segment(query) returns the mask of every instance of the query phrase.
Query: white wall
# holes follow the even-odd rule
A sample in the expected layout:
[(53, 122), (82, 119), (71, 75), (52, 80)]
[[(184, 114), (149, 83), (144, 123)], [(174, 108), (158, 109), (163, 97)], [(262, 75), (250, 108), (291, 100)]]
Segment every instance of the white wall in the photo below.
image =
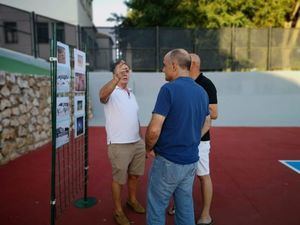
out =
[(35, 58), (32, 56), (25, 54), (9, 50), (10, 49), (1, 48), (0, 46), (0, 56), (8, 58), (22, 62), (26, 64), (27, 64), (45, 69), (45, 70), (49, 70), (50, 66), (49, 62), (46, 61), (46, 60), (39, 58)]
[(213, 81), (218, 88), (219, 106), (219, 119), (213, 123), (217, 126), (300, 126), (300, 75), (299, 71), (288, 72), (282, 71), (276, 72), (267, 72), (227, 73), (209, 73), (208, 75)]
[(21, 9), (30, 12), (34, 11), (37, 15), (38, 14), (51, 18), (75, 25), (88, 26), (92, 26), (91, 19), (87, 16), (80, 3), (79, 0), (0, 0), (0, 3), (6, 5)]
[[(132, 88), (135, 95), (140, 108), (139, 113), (140, 121), (143, 126), (148, 124), (151, 114), (154, 105), (156, 100), (157, 94), (161, 86), (164, 82), (164, 76), (160, 73), (132, 73), (130, 80), (129, 87)], [(92, 103), (94, 118), (90, 122), (90, 126), (103, 126), (105, 123), (105, 119), (103, 111), (103, 106), (100, 102), (98, 96), (101, 85), (102, 86), (113, 77), (110, 72), (94, 72), (90, 73), (89, 88), (89, 92)]]
[[(279, 71), (277, 72), (215, 72), (205, 73), (215, 84), (218, 90), (218, 95), (219, 117), (217, 121), (214, 121), (214, 126), (300, 126), (300, 71)], [(133, 73), (131, 79), (130, 85), (133, 89), (140, 107), (140, 121), (143, 126), (147, 125), (151, 117), (151, 112), (155, 103), (157, 94), (161, 85), (165, 82), (163, 73)], [(98, 94), (100, 87), (111, 78), (111, 73), (107, 72), (94, 72), (90, 74), (90, 95), (92, 102), (94, 117), (90, 122), (90, 126), (103, 126), (105, 122), (102, 105), (99, 101)]]

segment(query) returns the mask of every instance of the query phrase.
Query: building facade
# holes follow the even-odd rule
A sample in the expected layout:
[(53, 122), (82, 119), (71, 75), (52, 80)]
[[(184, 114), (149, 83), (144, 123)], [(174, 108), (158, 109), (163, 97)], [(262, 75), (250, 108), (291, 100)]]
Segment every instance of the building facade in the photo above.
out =
[[(53, 0), (49, 1), (45, 0), (28, 0), (24, 1), (14, 0), (0, 0), (0, 47), (12, 50), (37, 57), (48, 59), (50, 53), (49, 44), (52, 36), (51, 23), (56, 21), (57, 27), (57, 40), (67, 44), (74, 48), (87, 49), (88, 56), (91, 69), (95, 68), (96, 59), (96, 55), (93, 55), (97, 46), (96, 36), (97, 32), (93, 24), (92, 17), (92, 0), (67, 0), (63, 1), (57, 0)], [(88, 31), (84, 27), (89, 27)]]

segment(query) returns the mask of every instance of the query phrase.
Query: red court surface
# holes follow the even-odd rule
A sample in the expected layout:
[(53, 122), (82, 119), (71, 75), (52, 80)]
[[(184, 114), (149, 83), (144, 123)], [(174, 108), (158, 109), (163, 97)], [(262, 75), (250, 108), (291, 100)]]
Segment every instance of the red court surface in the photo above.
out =
[[(300, 128), (231, 128), (213, 128), (212, 133), (211, 174), (214, 185), (214, 196), (212, 208), (212, 215), (215, 221), (214, 225), (300, 225), (300, 175), (277, 161), (281, 159), (300, 160)], [(50, 144), (40, 149), (0, 167), (0, 197), (1, 201), (0, 210), (0, 225), (47, 225), (50, 221), (50, 175), (51, 153)], [(104, 128), (90, 128), (90, 152), (89, 195), (98, 198), (98, 204), (88, 209), (78, 209), (72, 206), (65, 210), (56, 223), (60, 225), (98, 225), (102, 224), (111, 225), (115, 224), (112, 217), (112, 204), (110, 187), (111, 181), (111, 170), (106, 151)], [(148, 158), (145, 176), (141, 180), (141, 187), (138, 195), (141, 202), (146, 204), (147, 174), (152, 160)], [(145, 225), (145, 215), (137, 215), (125, 207), (125, 211), (134, 225)], [(194, 193), (196, 217), (199, 217), (201, 201), (199, 191), (199, 183), (197, 179), (194, 186)], [(167, 216), (167, 225), (173, 224), (173, 217)], [(126, 201), (126, 189), (123, 189), (123, 200)]]

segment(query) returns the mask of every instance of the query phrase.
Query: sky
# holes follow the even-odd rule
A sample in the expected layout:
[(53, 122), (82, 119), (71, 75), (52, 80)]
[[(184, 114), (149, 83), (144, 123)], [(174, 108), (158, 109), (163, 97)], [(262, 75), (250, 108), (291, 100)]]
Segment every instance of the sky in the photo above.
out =
[(93, 21), (95, 26), (113, 26), (116, 24), (113, 22), (107, 22), (106, 19), (110, 17), (112, 12), (113, 13), (117, 13), (118, 15), (121, 14), (125, 16), (127, 11), (127, 8), (125, 4), (124, 5), (124, 0), (93, 0)]

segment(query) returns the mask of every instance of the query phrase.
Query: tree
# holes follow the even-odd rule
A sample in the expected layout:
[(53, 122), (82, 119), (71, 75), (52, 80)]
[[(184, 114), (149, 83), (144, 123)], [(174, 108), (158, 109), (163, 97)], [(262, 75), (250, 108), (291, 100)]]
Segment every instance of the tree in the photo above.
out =
[(295, 27), (299, 20), (299, 10), (300, 0), (129, 0), (125, 3), (130, 10), (124, 19), (122, 25), (125, 26), (144, 27), (155, 26), (181, 27), (190, 28), (200, 27), (205, 28), (212, 28), (229, 27), (233, 26), (238, 27), (248, 27), (252, 28), (269, 27)]
[(120, 25), (120, 24), (125, 18), (124, 16), (120, 14), (119, 16), (117, 13), (111, 13), (111, 15), (108, 19), (107, 17), (107, 21), (111, 22), (115, 22), (116, 26)]
[(183, 15), (184, 8), (180, 8), (182, 0), (166, 0), (162, 1), (156, 0), (132, 0), (125, 3), (130, 10), (127, 16), (123, 22), (123, 26), (145, 27), (154, 26), (181, 26), (181, 27), (185, 25), (185, 19)]
[[(300, 28), (300, 0), (127, 0), (125, 3), (129, 10), (126, 16), (122, 21), (121, 26), (126, 27), (132, 27), (141, 28), (159, 26), (171, 27), (192, 28), (217, 29), (227, 27), (264, 28)], [(288, 69), (292, 66), (290, 59), (296, 58), (290, 56), (295, 53), (295, 47), (299, 41), (300, 29), (269, 29), (268, 34), (271, 38), (276, 36), (276, 40), (280, 43), (280, 48), (277, 48), (278, 55), (276, 55), (277, 61), (281, 61), (282, 67)]]

